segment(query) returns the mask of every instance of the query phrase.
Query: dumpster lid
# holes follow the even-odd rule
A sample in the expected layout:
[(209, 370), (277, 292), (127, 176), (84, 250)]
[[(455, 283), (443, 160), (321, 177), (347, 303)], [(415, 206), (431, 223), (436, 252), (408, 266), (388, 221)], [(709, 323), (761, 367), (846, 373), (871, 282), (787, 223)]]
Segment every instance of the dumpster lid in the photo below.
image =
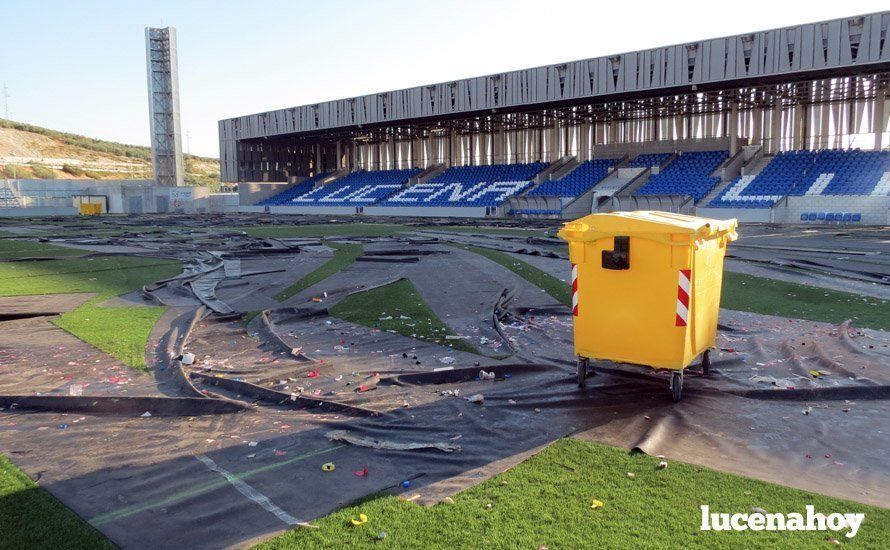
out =
[(737, 219), (721, 220), (657, 211), (633, 211), (631, 212), (616, 212), (592, 214), (566, 223), (559, 232), (559, 236), (565, 240), (572, 241), (597, 239), (604, 235), (663, 234), (692, 234), (707, 237), (725, 234), (734, 241)]

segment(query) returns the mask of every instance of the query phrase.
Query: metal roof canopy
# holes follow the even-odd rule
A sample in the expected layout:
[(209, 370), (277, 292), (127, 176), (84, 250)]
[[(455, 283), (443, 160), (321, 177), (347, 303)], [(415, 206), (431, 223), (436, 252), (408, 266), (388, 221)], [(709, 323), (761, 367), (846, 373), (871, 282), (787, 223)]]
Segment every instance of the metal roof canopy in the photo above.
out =
[(851, 17), (582, 60), (447, 82), (254, 114), (220, 121), (221, 150), (226, 142), (277, 136), (308, 136), (346, 131), (459, 119), (495, 113), (511, 113), (552, 108), (561, 108), (608, 101), (637, 100), (675, 94), (686, 94), (746, 86), (873, 73), (890, 69), (890, 42), (886, 41), (890, 19), (890, 11)]

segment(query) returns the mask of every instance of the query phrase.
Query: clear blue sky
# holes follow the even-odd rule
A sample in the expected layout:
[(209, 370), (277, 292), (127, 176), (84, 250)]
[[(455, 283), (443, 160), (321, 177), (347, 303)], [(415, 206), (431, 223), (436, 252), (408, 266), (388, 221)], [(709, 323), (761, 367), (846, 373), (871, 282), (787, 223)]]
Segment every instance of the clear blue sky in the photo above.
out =
[(148, 144), (148, 124), (143, 27), (173, 25), (178, 31), (182, 126), (191, 133), (191, 153), (218, 156), (217, 120), (232, 116), (502, 71), (876, 11), (888, 8), (886, 0), (841, 2), (723, 1), (636, 1), (414, 0), (326, 0), (279, 2), (181, 1), (0, 0), (0, 87), (5, 83), (10, 93), (9, 110), (12, 119), (84, 135), (135, 144)]

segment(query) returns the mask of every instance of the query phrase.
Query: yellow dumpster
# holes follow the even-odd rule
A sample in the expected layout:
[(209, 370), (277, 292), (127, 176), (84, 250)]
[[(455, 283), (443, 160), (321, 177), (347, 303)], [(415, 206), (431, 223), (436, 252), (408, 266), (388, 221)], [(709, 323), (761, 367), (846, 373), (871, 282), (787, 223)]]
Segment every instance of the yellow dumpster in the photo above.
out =
[(654, 211), (638, 211), (594, 214), (566, 223), (558, 235), (568, 243), (572, 272), (574, 335), (575, 352), (578, 358), (578, 384), (583, 386), (588, 375), (590, 359), (615, 361), (672, 370), (671, 388), (675, 402), (681, 397), (683, 370), (702, 354), (702, 371), (707, 374), (709, 363), (709, 349), (715, 346), (724, 257), (727, 243), (736, 239), (737, 220), (718, 220)]

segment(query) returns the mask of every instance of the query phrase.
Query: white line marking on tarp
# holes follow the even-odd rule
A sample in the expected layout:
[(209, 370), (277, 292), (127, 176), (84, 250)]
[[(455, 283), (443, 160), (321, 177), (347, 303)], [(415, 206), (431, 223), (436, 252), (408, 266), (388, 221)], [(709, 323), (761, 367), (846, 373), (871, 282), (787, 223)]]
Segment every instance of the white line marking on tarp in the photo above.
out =
[(269, 498), (262, 494), (242, 480), (219, 466), (210, 458), (205, 455), (199, 455), (195, 457), (211, 470), (216, 472), (223, 476), (231, 485), (243, 495), (269, 512), (275, 515), (283, 522), (289, 525), (298, 525), (306, 523), (293, 517), (273, 503)]

